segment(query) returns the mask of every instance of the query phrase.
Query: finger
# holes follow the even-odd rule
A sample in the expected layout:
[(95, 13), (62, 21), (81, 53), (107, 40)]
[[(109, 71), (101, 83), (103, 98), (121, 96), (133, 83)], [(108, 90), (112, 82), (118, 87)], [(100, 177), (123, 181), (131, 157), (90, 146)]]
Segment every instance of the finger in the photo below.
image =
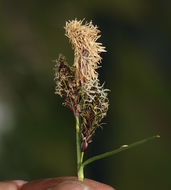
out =
[(76, 177), (62, 177), (58, 178), (50, 178), (42, 180), (33, 181), (24, 185), (22, 188), (22, 190), (115, 190), (112, 187), (99, 182), (94, 181), (89, 179), (84, 179), (84, 182), (79, 182)]
[(67, 180), (58, 184), (53, 187), (46, 189), (49, 190), (92, 190), (92, 188), (87, 185), (84, 184), (84, 183), (77, 181), (71, 180)]
[(97, 182), (91, 180), (91, 181), (87, 179), (85, 179), (84, 182), (82, 182), (75, 180), (67, 180), (62, 182), (58, 184), (53, 187), (46, 189), (49, 190), (114, 190), (113, 188), (104, 184)]
[(0, 184), (0, 190), (19, 190), (23, 184), (27, 183), (26, 182), (22, 180), (13, 180), (11, 181), (1, 181)]

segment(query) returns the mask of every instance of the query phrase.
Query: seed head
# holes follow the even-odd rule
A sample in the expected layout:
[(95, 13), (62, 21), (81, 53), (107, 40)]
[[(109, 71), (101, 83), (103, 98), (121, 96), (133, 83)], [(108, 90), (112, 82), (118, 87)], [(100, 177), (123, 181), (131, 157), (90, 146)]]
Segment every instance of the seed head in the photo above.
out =
[(68, 107), (73, 111), (75, 115), (79, 115), (81, 119), (81, 133), (82, 151), (84, 152), (88, 145), (92, 141), (92, 137), (98, 127), (102, 125), (101, 121), (105, 117), (108, 110), (109, 102), (108, 97), (108, 89), (104, 89), (104, 85), (100, 85), (98, 74), (96, 70), (98, 68), (101, 61), (100, 53), (105, 52), (105, 48), (103, 47), (101, 43), (96, 42), (99, 37), (100, 37), (98, 28), (92, 24), (92, 22), (87, 23), (83, 24), (84, 21), (79, 21), (75, 20), (67, 22), (65, 28), (66, 32), (66, 36), (69, 38), (71, 43), (74, 50), (74, 64), (71, 66), (68, 65), (64, 57), (60, 55), (57, 61), (57, 66), (56, 64), (55, 71), (56, 89), (55, 93), (61, 96), (64, 100), (64, 104)]

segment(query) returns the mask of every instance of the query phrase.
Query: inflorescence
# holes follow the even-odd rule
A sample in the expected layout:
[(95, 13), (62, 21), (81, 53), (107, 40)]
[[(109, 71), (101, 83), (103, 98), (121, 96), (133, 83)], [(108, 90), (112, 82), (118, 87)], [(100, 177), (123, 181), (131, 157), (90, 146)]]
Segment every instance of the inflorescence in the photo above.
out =
[(108, 95), (108, 89), (104, 89), (104, 85), (100, 85), (97, 70), (100, 66), (100, 64), (102, 59), (99, 53), (106, 52), (105, 47), (103, 47), (101, 43), (96, 42), (99, 37), (100, 30), (90, 22), (84, 24), (84, 20), (79, 21), (75, 20), (67, 22), (65, 27), (66, 35), (69, 39), (71, 43), (74, 50), (74, 64), (71, 66), (69, 66), (64, 56), (59, 55), (55, 69), (55, 74), (56, 88), (55, 93), (59, 95), (64, 99), (64, 103), (68, 108), (72, 110), (75, 116), (79, 115), (81, 119), (81, 127), (80, 131), (81, 145), (82, 152), (84, 152), (88, 145), (92, 141), (92, 137), (98, 127), (102, 125), (101, 121), (106, 115), (108, 108), (109, 104)]

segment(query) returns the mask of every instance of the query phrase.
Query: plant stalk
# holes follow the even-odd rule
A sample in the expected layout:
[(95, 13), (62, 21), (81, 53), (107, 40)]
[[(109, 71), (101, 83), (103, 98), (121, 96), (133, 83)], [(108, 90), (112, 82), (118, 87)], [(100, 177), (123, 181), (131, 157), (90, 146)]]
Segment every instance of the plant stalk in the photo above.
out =
[(82, 164), (83, 158), (83, 153), (81, 151), (81, 145), (80, 130), (81, 123), (80, 121), (80, 117), (78, 113), (75, 117), (76, 117), (76, 143), (77, 159), (77, 173), (78, 179), (79, 181), (83, 181), (84, 177), (84, 173)]

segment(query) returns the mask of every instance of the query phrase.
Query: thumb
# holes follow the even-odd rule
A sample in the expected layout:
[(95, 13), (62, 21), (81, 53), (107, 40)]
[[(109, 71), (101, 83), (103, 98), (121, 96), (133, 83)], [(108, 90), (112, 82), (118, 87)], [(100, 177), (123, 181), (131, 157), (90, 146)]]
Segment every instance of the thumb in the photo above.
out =
[(46, 189), (49, 190), (93, 190), (91, 186), (90, 188), (90, 186), (83, 183), (79, 181), (71, 180), (66, 180), (68, 181), (64, 181), (58, 184), (53, 187)]
[(78, 181), (77, 177), (60, 177), (58, 178), (49, 178), (40, 180), (32, 181), (26, 184), (22, 187), (22, 190), (115, 190), (112, 187), (102, 183), (92, 180), (85, 178), (83, 182)]

